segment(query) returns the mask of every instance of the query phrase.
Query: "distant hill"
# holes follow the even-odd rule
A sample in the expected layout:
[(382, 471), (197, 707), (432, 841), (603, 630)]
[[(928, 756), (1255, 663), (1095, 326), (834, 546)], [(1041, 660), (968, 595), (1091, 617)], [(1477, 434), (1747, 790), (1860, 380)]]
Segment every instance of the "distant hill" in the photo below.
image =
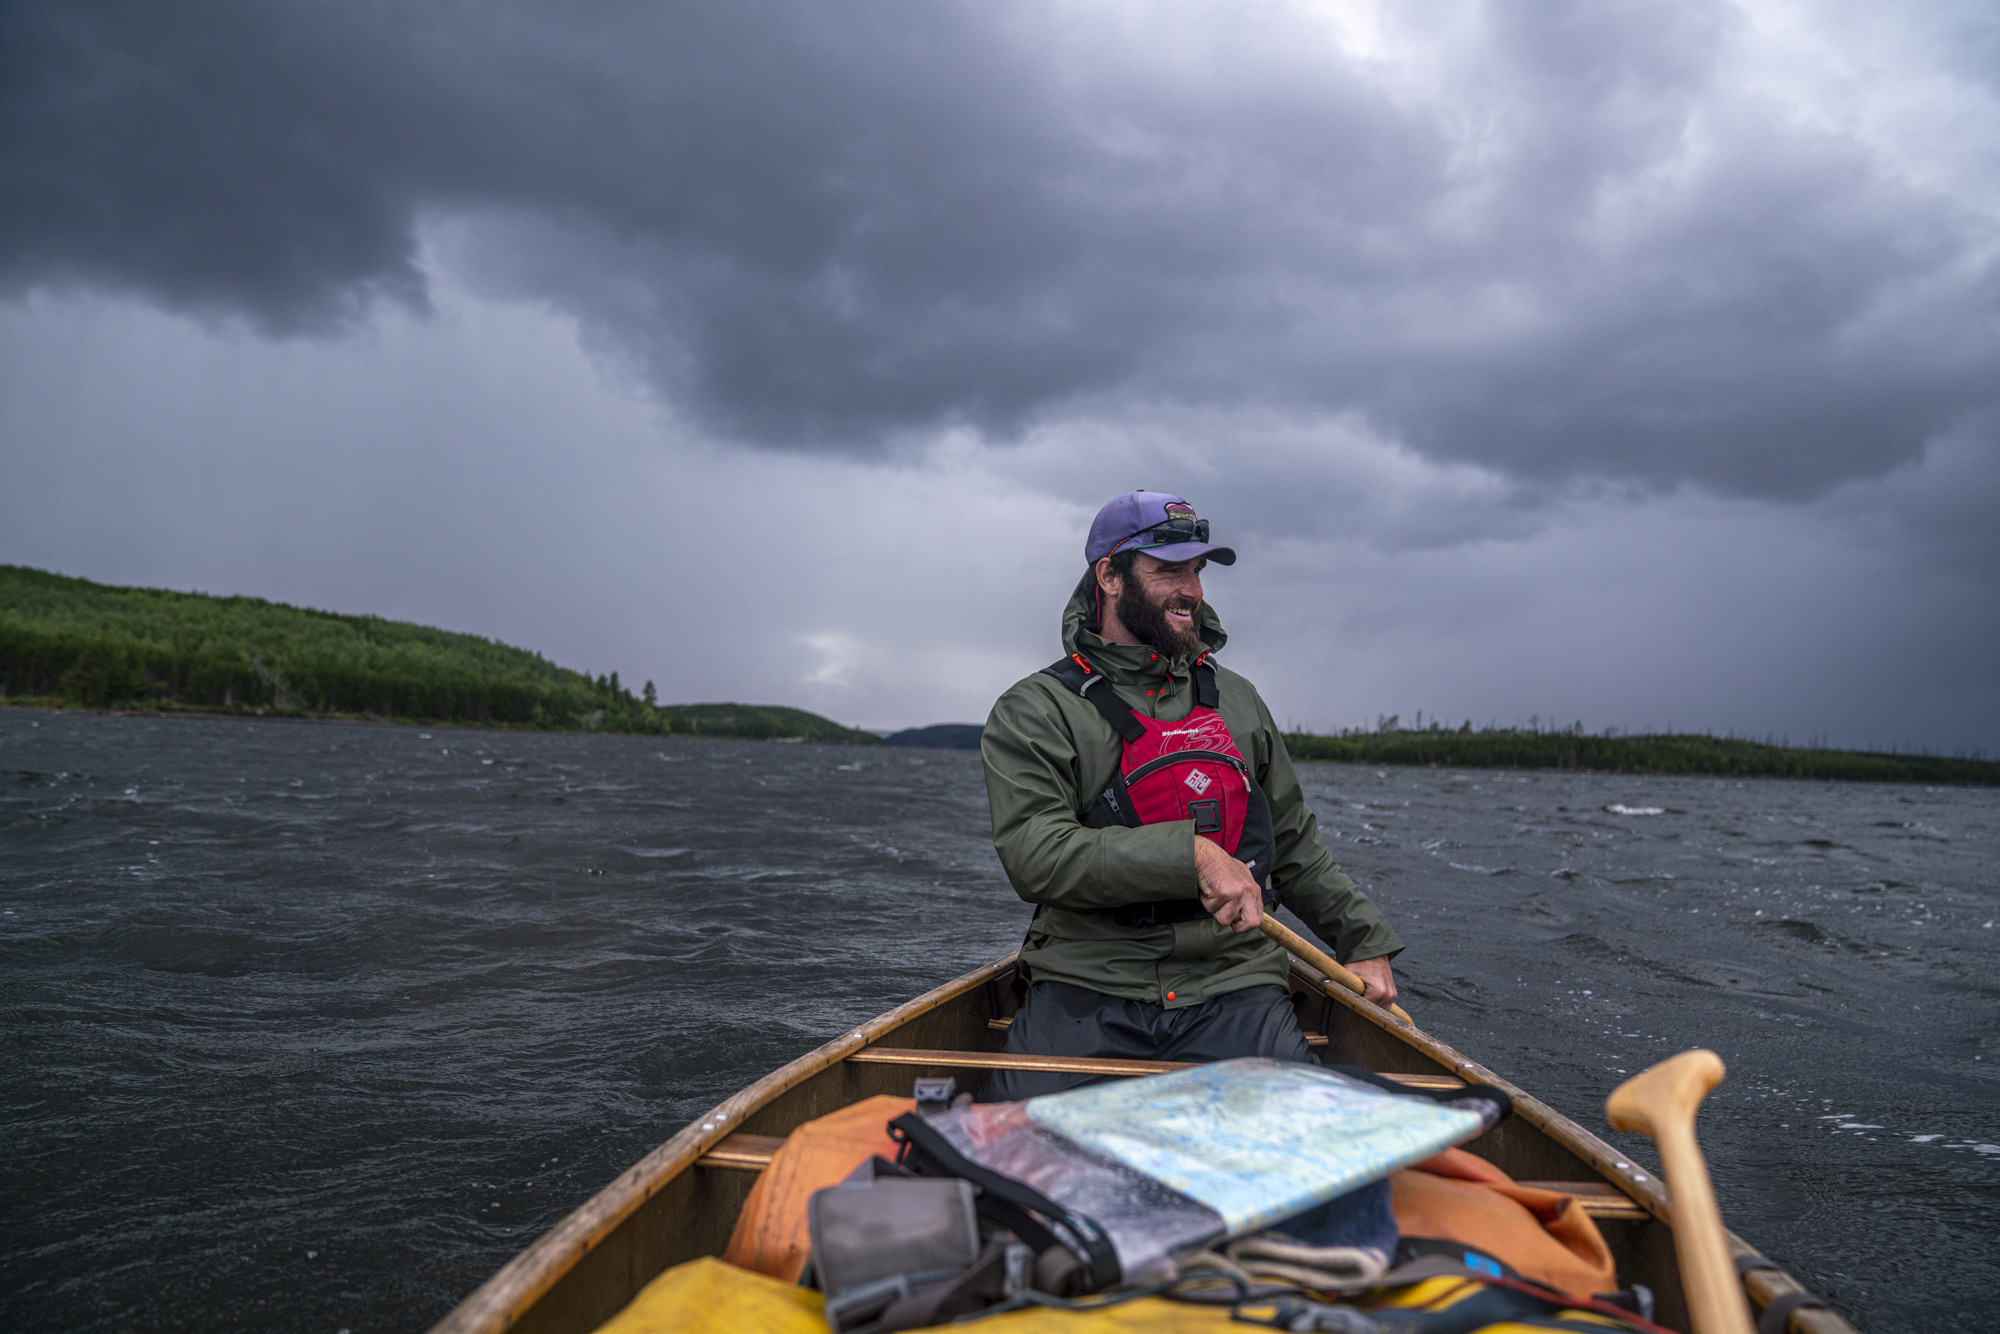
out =
[[(480, 637), (369, 616), (340, 615), (256, 599), (108, 586), (24, 567), (0, 565), (0, 694), (7, 702), (79, 707), (184, 710), (262, 715), (393, 719), (401, 721), (665, 734), (678, 728), (675, 709), (656, 707), (624, 686), (616, 673), (596, 678), (557, 666), (539, 655)], [(799, 710), (767, 706), (697, 705), (685, 709), (698, 734), (714, 736), (805, 736), (816, 740), (875, 741), (872, 737)]]
[(823, 717), (799, 709), (782, 706), (713, 703), (665, 706), (662, 710), (670, 720), (674, 732), (681, 735), (722, 736), (777, 740), (798, 740), (855, 744), (880, 744), (881, 738), (863, 730), (846, 728)]
[(883, 739), (883, 744), (890, 746), (943, 749), (978, 750), (980, 745), (984, 725), (972, 724), (938, 724), (891, 733)]

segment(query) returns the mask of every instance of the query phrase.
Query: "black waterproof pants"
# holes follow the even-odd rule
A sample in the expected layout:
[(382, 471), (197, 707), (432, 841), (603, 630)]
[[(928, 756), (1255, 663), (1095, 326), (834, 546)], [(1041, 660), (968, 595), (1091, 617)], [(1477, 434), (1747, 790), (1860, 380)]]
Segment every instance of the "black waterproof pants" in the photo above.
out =
[[(1002, 1049), (1008, 1053), (1197, 1062), (1255, 1055), (1299, 1062), (1315, 1062), (1298, 1024), (1286, 989), (1275, 985), (1252, 986), (1197, 1005), (1171, 1009), (1154, 1003), (1118, 998), (1070, 984), (1050, 981), (1034, 984), (1008, 1032)], [(1052, 1093), (1102, 1081), (1102, 1076), (996, 1071), (982, 1090), (980, 1101), (1009, 1101)]]

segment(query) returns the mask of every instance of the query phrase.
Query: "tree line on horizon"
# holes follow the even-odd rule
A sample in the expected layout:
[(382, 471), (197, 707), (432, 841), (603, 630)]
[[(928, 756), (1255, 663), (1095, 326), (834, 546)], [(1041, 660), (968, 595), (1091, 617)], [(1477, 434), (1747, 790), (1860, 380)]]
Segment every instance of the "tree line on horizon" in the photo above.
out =
[(1434, 720), (1429, 727), (1402, 728), (1397, 717), (1389, 714), (1372, 729), (1352, 729), (1325, 736), (1293, 730), (1284, 736), (1292, 758), (1310, 761), (1476, 768), (1570, 770), (1661, 774), (1945, 784), (2000, 785), (2000, 764), (1980, 757), (1842, 750), (1817, 746), (1801, 747), (1697, 733), (1621, 734), (1612, 729), (1595, 736), (1578, 723), (1554, 729), (1531, 728), (1473, 728), (1469, 721), (1453, 729)]
[[(532, 652), (475, 636), (379, 618), (314, 611), (259, 599), (108, 586), (25, 567), (0, 565), (0, 699), (16, 704), (337, 718), (667, 735), (878, 744), (882, 738), (799, 709), (772, 705), (718, 704), (660, 705), (650, 680), (636, 697), (615, 672), (596, 677), (565, 669)], [(1698, 734), (1588, 735), (1579, 724), (1555, 729), (1444, 727), (1411, 727), (1385, 715), (1374, 727), (1324, 735), (1291, 730), (1284, 738), (1294, 759), (1326, 762), (2000, 785), (2000, 763), (1973, 758), (1802, 748)]]

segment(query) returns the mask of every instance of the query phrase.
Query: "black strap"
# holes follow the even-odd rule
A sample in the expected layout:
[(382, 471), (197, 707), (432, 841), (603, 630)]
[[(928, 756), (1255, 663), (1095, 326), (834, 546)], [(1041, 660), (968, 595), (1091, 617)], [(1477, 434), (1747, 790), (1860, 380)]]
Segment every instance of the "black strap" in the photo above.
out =
[(1145, 928), (1196, 920), (1211, 915), (1198, 898), (1146, 901), (1098, 911), (1107, 912), (1117, 925), (1128, 928)]
[[(1144, 736), (1144, 729), (1135, 716), (1135, 711), (1118, 696), (1104, 676), (1071, 657), (1066, 657), (1042, 670), (1092, 702), (1104, 718), (1125, 741), (1136, 742)], [(1219, 708), (1219, 690), (1214, 668), (1205, 652), (1193, 665), (1191, 672), (1197, 705), (1213, 709)]]
[(1197, 704), (1212, 709), (1219, 708), (1219, 694), (1214, 670), (1205, 653), (1196, 662), (1192, 670)]
[[(1830, 1309), (1829, 1304), (1817, 1295), (1801, 1288), (1781, 1293), (1774, 1297), (1764, 1309), (1758, 1323), (1758, 1334), (1785, 1334), (1793, 1312), (1802, 1309)], [(1783, 1273), (1781, 1267), (1767, 1258), (1754, 1254), (1737, 1254), (1734, 1258), (1739, 1276), (1746, 1276), (1753, 1271), (1767, 1270)]]
[[(1136, 742), (1143, 738), (1145, 730), (1132, 707), (1119, 697), (1107, 679), (1074, 656), (1068, 656), (1041, 670), (1091, 702), (1117, 734), (1127, 742)], [(1191, 671), (1197, 706), (1213, 709), (1219, 708), (1219, 690), (1214, 668), (1205, 652), (1194, 664)]]
[(873, 1327), (884, 1332), (916, 1329), (949, 1323), (960, 1317), (1000, 1303), (1006, 1297), (1006, 1242), (989, 1243), (971, 1267), (945, 1280), (920, 1286), (910, 1285), (909, 1295), (886, 1307)]
[(1101, 715), (1125, 742), (1139, 742), (1145, 735), (1145, 728), (1139, 721), (1135, 712), (1116, 692), (1107, 680), (1101, 676), (1092, 676), (1081, 693), (1095, 705)]
[(1798, 1309), (1828, 1308), (1828, 1303), (1809, 1291), (1798, 1289), (1778, 1295), (1765, 1309), (1758, 1326), (1759, 1334), (1784, 1334), (1788, 1327), (1792, 1313)]
[(1108, 680), (1073, 657), (1066, 657), (1042, 670), (1092, 702), (1109, 726), (1126, 742), (1136, 742), (1143, 738), (1146, 731), (1137, 718), (1134, 710), (1119, 697)]
[(1494, 1124), (1507, 1120), (1514, 1112), (1511, 1097), (1505, 1091), (1491, 1086), (1469, 1083), (1459, 1088), (1423, 1088), (1404, 1085), (1388, 1077), (1366, 1069), (1343, 1064), (1327, 1064), (1325, 1068), (1397, 1095), (1421, 1098), (1448, 1105), (1461, 1100), (1482, 1100), (1494, 1104), (1499, 1112)]
[[(889, 1122), (890, 1134), (900, 1142), (898, 1160), (923, 1174), (963, 1178), (979, 1188), (982, 1211), (997, 1205), (996, 1218), (1034, 1246), (1039, 1239), (1007, 1222), (1008, 1214), (1018, 1218), (1030, 1212), (1056, 1222), (1083, 1248), (1088, 1280), (1083, 1291), (1098, 1291), (1118, 1283), (1122, 1268), (1108, 1235), (1094, 1220), (1066, 1208), (1027, 1184), (966, 1157), (935, 1126), (915, 1113), (904, 1113)], [(1032, 1229), (1053, 1244), (1057, 1239), (1037, 1222)]]

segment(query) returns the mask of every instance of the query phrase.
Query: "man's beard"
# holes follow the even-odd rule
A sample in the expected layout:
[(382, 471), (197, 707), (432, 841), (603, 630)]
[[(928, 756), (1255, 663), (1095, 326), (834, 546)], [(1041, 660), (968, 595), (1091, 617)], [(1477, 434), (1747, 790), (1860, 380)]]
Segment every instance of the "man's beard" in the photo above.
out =
[[(1164, 657), (1173, 658), (1191, 654), (1199, 648), (1199, 602), (1173, 593), (1157, 603), (1146, 596), (1137, 578), (1128, 576), (1115, 603), (1116, 614), (1129, 633)], [(1169, 606), (1188, 608), (1194, 615), (1187, 631), (1178, 630), (1167, 618), (1166, 612)]]

